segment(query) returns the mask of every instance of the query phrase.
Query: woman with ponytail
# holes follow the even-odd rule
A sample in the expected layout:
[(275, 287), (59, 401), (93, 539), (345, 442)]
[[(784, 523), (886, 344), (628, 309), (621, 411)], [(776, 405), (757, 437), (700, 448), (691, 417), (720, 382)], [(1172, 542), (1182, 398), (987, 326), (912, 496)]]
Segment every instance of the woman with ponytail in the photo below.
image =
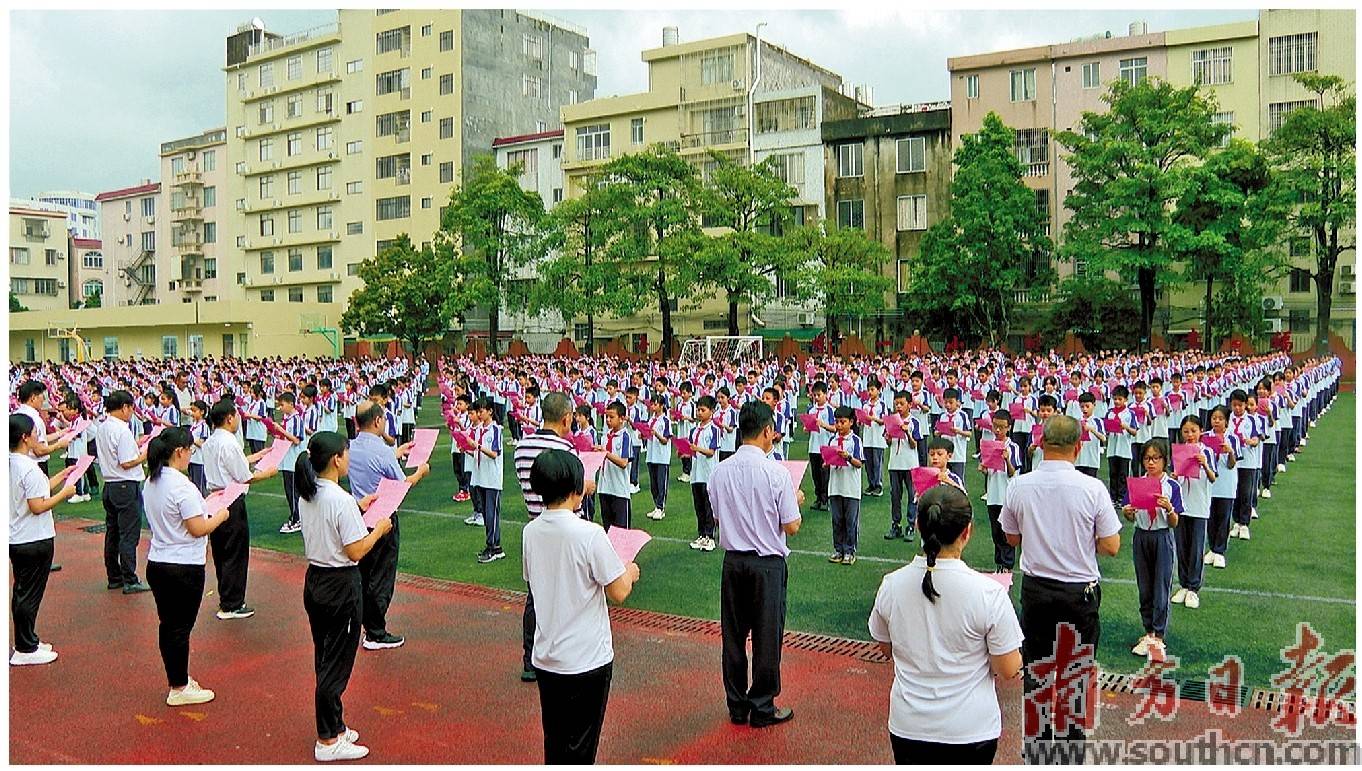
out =
[(899, 764), (990, 764), (994, 758), (1002, 727), (1001, 714), (992, 678), (1011, 679), (1020, 676), (1022, 632), (1008, 594), (1001, 584), (969, 568), (960, 557), (972, 534), (972, 508), (967, 494), (954, 486), (939, 485), (923, 493), (916, 506), (923, 553), (914, 561), (884, 577), (869, 620), (869, 631), (894, 662), (895, 679), (891, 692), (889, 730), (895, 761)]
[(207, 536), (231, 515), (226, 508), (210, 516), (204, 516), (204, 499), (197, 485), (187, 476), (195, 441), (187, 428), (169, 427), (151, 441), (147, 450), (148, 478), (142, 492), (143, 504), (151, 534), (147, 566), (147, 579), (155, 600), (159, 621), (158, 643), (170, 690), (165, 704), (175, 706), (203, 703), (214, 700), (214, 692), (201, 687), (188, 673), (189, 642), (204, 592)]
[(345, 725), (341, 700), (353, 668), (362, 624), (362, 592), (358, 563), (392, 527), (391, 519), (380, 519), (371, 532), (366, 528), (361, 512), (375, 499), (373, 494), (357, 502), (338, 482), (349, 470), (349, 442), (342, 434), (321, 430), (312, 436), (307, 449), (296, 458), (294, 472), (304, 547), (309, 564), (306, 573), (303, 599), (312, 633), (316, 679), (315, 702), (317, 737), (313, 755), (317, 761), (352, 760), (367, 756), (369, 749), (355, 744), (360, 735)]

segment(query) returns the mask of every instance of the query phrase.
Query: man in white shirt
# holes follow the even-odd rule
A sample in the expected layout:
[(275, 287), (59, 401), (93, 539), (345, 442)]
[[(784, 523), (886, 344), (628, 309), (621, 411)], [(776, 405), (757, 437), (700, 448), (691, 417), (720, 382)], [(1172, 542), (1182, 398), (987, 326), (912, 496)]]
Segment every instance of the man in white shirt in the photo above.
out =
[(139, 580), (136, 574), (136, 564), (142, 514), (141, 486), (146, 477), (141, 465), (146, 461), (145, 449), (138, 446), (128, 424), (134, 413), (134, 397), (126, 390), (115, 390), (105, 398), (106, 419), (99, 424), (96, 433), (96, 454), (104, 482), (102, 500), (106, 515), (105, 525), (104, 556), (108, 589), (130, 594), (149, 591), (150, 587)]
[[(227, 520), (209, 534), (218, 585), (219, 609), (215, 615), (219, 620), (241, 619), (251, 617), (255, 611), (245, 604), (250, 535), (246, 504), (246, 495), (242, 495), (231, 504)], [(278, 472), (277, 468), (252, 474), (248, 465), (269, 451), (263, 450), (253, 456), (246, 456), (237, 438), (240, 416), (233, 401), (221, 400), (210, 408), (207, 419), (213, 430), (201, 448), (206, 484), (210, 494), (235, 483), (253, 483), (272, 477)]]
[(25, 414), (35, 422), (35, 440), (33, 448), (28, 454), (33, 457), (44, 474), (49, 474), (48, 459), (51, 454), (64, 449), (69, 445), (71, 438), (63, 439), (49, 444), (46, 429), (46, 421), (43, 416), (48, 387), (42, 382), (35, 380), (28, 380), (19, 387), (17, 394), (20, 404), (15, 410), (15, 414)]

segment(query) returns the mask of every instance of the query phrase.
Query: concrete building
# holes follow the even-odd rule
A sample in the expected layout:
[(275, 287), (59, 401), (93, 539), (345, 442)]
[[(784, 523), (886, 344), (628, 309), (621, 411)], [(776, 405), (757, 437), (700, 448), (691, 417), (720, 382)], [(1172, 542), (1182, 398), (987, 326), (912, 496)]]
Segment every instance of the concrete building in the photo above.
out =
[(164, 210), (160, 204), (161, 183), (144, 180), (141, 184), (98, 194), (96, 198), (101, 208), (102, 249), (105, 262), (109, 263), (117, 291), (105, 293), (104, 305), (149, 305), (157, 302), (157, 220)]
[(225, 128), (217, 128), (189, 137), (162, 143), (160, 150), (161, 177), (163, 181), (161, 210), (167, 213), (157, 221), (158, 241), (163, 245), (156, 257), (156, 274), (161, 283), (157, 288), (158, 303), (214, 302), (229, 299), (244, 299), (244, 290), (237, 280), (245, 270), (238, 251), (228, 242), (230, 233), (221, 228), (235, 224), (237, 217), (220, 195), (225, 193), (229, 175)]
[[(9, 257), (10, 293), (28, 310), (40, 316), (47, 312), (67, 310), (68, 305), (68, 234), (66, 230), (67, 213), (56, 207), (50, 207), (31, 201), (11, 199), (9, 203)], [(11, 324), (18, 314), (11, 313)]]
[(67, 229), (75, 236), (84, 239), (100, 239), (99, 207), (94, 194), (76, 191), (53, 191), (41, 193), (33, 197), (36, 201), (61, 207), (68, 215)]
[(101, 240), (77, 238), (72, 237), (69, 252), (69, 302), (72, 307), (80, 307), (98, 297), (94, 302), (100, 305), (115, 304), (117, 284), (110, 260), (105, 260)]
[[(563, 130), (559, 128), (525, 135), (495, 138), (491, 143), (498, 168), (508, 168), (517, 164), (524, 167), (520, 180), (523, 189), (537, 193), (543, 201), (546, 209), (551, 209), (564, 199), (564, 177), (562, 168)], [(524, 341), (532, 353), (551, 353), (561, 338), (570, 333), (580, 343), (584, 342), (585, 328), (566, 329), (562, 315), (553, 311), (531, 316), (527, 308), (502, 305), (499, 321), (500, 330)], [(466, 319), (464, 330), (466, 337), (487, 336), (486, 314)], [(517, 269), (515, 281), (534, 281), (537, 275), (536, 264), (527, 264)]]
[[(913, 330), (898, 330), (896, 320), (901, 317), (897, 294), (905, 291), (914, 260), (920, 255), (921, 241), (929, 226), (949, 216), (953, 152), (951, 142), (951, 107), (946, 102), (879, 108), (862, 117), (824, 122), (821, 133), (824, 151), (824, 171), (828, 218), (839, 227), (861, 227), (886, 246), (892, 256), (886, 269), (895, 279), (895, 293), (886, 298), (889, 311), (875, 319), (860, 320), (868, 339), (880, 339), (884, 334), (868, 337), (869, 332), (911, 335)], [(813, 313), (803, 319), (809, 325), (823, 325), (822, 313)]]
[(312, 302), (341, 306), (358, 285), (357, 266), (404, 232), (417, 244), (429, 241), (438, 228), (441, 210), (473, 154), (489, 154), (493, 138), (542, 131), (558, 123), (559, 106), (595, 96), (594, 56), (584, 30), (534, 14), (509, 10), (343, 10), (334, 24), (283, 37), (246, 25), (229, 38), (226, 68), (227, 156), (232, 164), (221, 200), (229, 209), (224, 230), (234, 235), (219, 257), (240, 266), (247, 298), (268, 302)]

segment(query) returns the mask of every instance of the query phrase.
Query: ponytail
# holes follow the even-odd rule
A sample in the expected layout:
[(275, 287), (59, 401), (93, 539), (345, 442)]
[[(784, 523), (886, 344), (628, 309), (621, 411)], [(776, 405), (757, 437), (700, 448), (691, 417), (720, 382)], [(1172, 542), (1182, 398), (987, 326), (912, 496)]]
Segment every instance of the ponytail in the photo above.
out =
[(312, 501), (318, 490), (318, 477), (312, 466), (312, 457), (310, 452), (305, 450), (296, 457), (294, 472), (294, 483), (295, 491), (303, 500)]
[(156, 481), (159, 477), (161, 471), (169, 462), (175, 451), (182, 448), (188, 449), (193, 447), (193, 441), (188, 431), (178, 427), (173, 427), (164, 430), (150, 441), (147, 451), (148, 477), (149, 481)]
[(956, 543), (972, 520), (972, 508), (967, 495), (958, 488), (950, 485), (937, 485), (924, 492), (918, 502), (918, 529), (922, 536), (923, 550), (928, 562), (922, 585), (924, 595), (933, 603), (940, 595), (934, 588), (933, 575), (939, 553), (944, 545)]
[(295, 462), (294, 473), (295, 490), (302, 499), (312, 501), (318, 490), (318, 479), (334, 458), (344, 453), (348, 447), (349, 441), (344, 435), (329, 431), (322, 431), (314, 434), (309, 441), (308, 449), (299, 454)]

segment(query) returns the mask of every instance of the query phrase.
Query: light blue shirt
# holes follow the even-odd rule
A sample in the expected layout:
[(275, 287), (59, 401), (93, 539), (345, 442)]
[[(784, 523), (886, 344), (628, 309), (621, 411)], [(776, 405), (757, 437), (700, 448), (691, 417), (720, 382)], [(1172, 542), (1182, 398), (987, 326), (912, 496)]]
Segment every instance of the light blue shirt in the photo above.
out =
[(399, 465), (394, 450), (385, 443), (379, 436), (366, 432), (360, 432), (350, 444), (350, 460), (348, 476), (352, 495), (357, 500), (376, 492), (381, 479), (405, 480), (406, 476)]
[(788, 556), (785, 534), (781, 526), (800, 519), (793, 483), (787, 470), (777, 462), (767, 459), (759, 449), (752, 445), (743, 445), (729, 459), (718, 465), (709, 480), (708, 495), (719, 529), (720, 545), (727, 551), (753, 551), (762, 556)]

